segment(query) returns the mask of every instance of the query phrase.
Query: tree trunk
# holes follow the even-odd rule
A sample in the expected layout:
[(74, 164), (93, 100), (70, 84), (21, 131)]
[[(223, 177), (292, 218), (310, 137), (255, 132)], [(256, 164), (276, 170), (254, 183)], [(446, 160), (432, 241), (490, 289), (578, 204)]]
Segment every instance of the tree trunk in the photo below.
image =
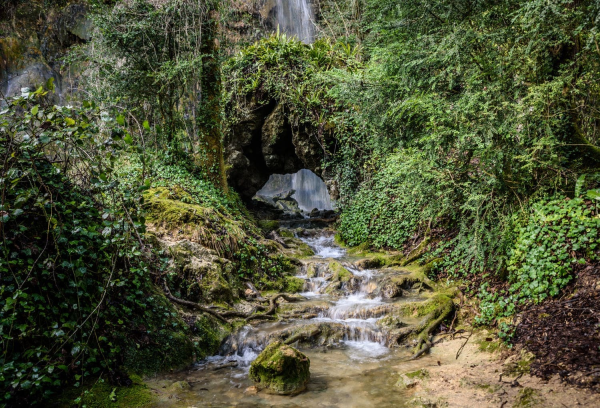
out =
[(227, 193), (228, 189), (225, 171), (222, 143), (221, 104), (221, 69), (219, 59), (219, 48), (217, 36), (219, 28), (217, 6), (213, 3), (213, 8), (209, 13), (209, 20), (202, 25), (202, 38), (201, 53), (203, 54), (202, 63), (201, 96), (198, 120), (201, 148), (201, 164), (206, 173), (215, 186)]

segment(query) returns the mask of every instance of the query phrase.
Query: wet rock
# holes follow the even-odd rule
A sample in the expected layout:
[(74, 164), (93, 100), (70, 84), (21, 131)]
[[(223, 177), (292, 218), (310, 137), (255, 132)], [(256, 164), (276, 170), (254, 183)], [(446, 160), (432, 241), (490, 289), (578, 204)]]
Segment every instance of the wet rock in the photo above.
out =
[(257, 394), (259, 391), (257, 387), (255, 386), (250, 386), (245, 389), (244, 394), (253, 395)]
[(292, 197), (292, 196), (296, 191), (293, 189), (289, 189), (291, 190), (284, 191), (280, 193), (276, 194), (272, 197), (273, 201), (277, 202), (278, 201), (295, 201)]
[(290, 215), (295, 216), (302, 217), (302, 212), (300, 209), (296, 200), (290, 198), (285, 200), (277, 200), (275, 203), (275, 207), (283, 211), (285, 215)]
[(419, 370), (405, 373), (401, 374), (396, 386), (405, 389), (412, 388), (422, 383), (425, 379), (429, 378), (429, 372), (423, 368)]
[(232, 265), (229, 260), (218, 257), (215, 251), (187, 239), (174, 242), (157, 238), (158, 245), (172, 257), (170, 263), (177, 273), (172, 279), (173, 289), (181, 293), (182, 297), (191, 301), (214, 302), (219, 301), (232, 302), (234, 295), (231, 287), (226, 279), (232, 272)]
[(395, 315), (388, 315), (381, 318), (377, 321), (377, 326), (388, 329), (396, 329), (400, 328), (408, 326), (407, 325), (407, 324), (403, 322), (399, 316)]
[(329, 269), (332, 274), (330, 281), (337, 281), (345, 283), (351, 280), (355, 276), (349, 270), (343, 267), (340, 263), (336, 261), (329, 262)]
[(330, 278), (328, 279), (330, 282), (325, 289), (324, 292), (328, 294), (340, 296), (347, 293), (351, 293), (360, 286), (360, 281), (354, 279), (354, 275), (337, 261), (331, 261), (329, 265)]
[(383, 259), (377, 258), (366, 258), (355, 262), (354, 265), (357, 269), (361, 270), (370, 269), (376, 269), (381, 267), (385, 265), (385, 261)]
[(311, 263), (307, 265), (306, 270), (306, 275), (308, 278), (312, 278), (317, 276), (317, 269), (314, 263)]
[(168, 387), (167, 386), (167, 390), (171, 392), (175, 392), (190, 389), (191, 387), (189, 382), (185, 381), (177, 381), (179, 382), (175, 382)]
[(413, 289), (417, 290), (428, 290), (432, 287), (427, 283), (427, 279), (401, 270), (388, 269), (385, 275), (378, 281), (378, 287), (374, 290), (373, 294), (388, 299), (404, 296), (405, 292)]
[(310, 378), (310, 360), (305, 355), (294, 348), (286, 345), (279, 341), (277, 341), (268, 345), (265, 349), (256, 359), (251, 365), (249, 373), (250, 378), (256, 383), (256, 387), (260, 389), (265, 389), (267, 392), (282, 395), (293, 395), (304, 391)]
[(287, 230), (283, 229), (279, 229), (278, 234), (280, 237), (282, 242), (281, 243), (283, 247), (282, 251), (288, 256), (295, 258), (304, 258), (309, 257), (314, 255), (314, 251), (308, 245), (298, 238), (294, 237), (293, 233)]

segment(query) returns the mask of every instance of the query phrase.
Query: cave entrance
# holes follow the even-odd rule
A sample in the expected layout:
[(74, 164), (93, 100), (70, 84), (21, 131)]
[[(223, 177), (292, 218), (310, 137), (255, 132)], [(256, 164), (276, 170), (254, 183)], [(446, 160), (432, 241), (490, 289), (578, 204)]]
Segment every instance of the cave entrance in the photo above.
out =
[(255, 202), (270, 206), (280, 211), (289, 216), (316, 216), (321, 213), (333, 210), (331, 199), (326, 185), (322, 179), (310, 170), (306, 169), (302, 169), (297, 172), (290, 174), (271, 174), (268, 180), (262, 188), (257, 192), (253, 198)]

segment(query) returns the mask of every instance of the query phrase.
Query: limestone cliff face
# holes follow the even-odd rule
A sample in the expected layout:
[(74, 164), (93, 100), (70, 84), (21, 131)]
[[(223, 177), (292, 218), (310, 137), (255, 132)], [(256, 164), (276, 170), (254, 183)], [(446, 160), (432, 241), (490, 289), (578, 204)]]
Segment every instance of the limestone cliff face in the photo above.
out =
[(64, 59), (68, 49), (74, 45), (83, 44), (91, 38), (92, 23), (87, 16), (87, 4), (82, 1), (57, 1), (48, 3), (43, 0), (24, 1), (14, 0), (5, 2), (0, 8), (0, 91), (6, 96), (12, 96), (19, 93), (24, 87), (35, 88), (47, 82), (49, 78), (54, 78), (57, 91), (55, 97), (57, 102), (66, 102), (77, 87), (76, 75), (74, 75), (71, 68), (65, 66)]
[[(92, 39), (93, 25), (89, 15), (90, 7), (86, 0), (0, 0), (0, 90), (6, 97), (17, 95), (24, 87), (37, 88), (53, 77), (57, 92), (54, 96), (57, 103), (68, 103), (76, 94), (80, 73), (85, 67), (66, 64), (65, 58), (71, 47), (84, 44)], [(227, 47), (233, 52), (240, 46), (255, 41), (274, 29), (273, 19), (275, 0), (231, 0), (223, 10), (225, 22), (222, 28)], [(108, 0), (106, 12), (109, 12)]]
[(323, 171), (321, 164), (324, 157), (323, 150), (314, 134), (315, 130), (302, 126), (295, 125), (290, 122), (283, 105), (274, 102), (264, 105), (259, 105), (250, 95), (243, 117), (229, 130), (224, 143), (228, 182), (244, 199), (250, 200), (254, 195), (268, 180), (271, 174), (285, 174), (294, 173), (304, 168), (309, 169), (315, 173), (322, 176)]

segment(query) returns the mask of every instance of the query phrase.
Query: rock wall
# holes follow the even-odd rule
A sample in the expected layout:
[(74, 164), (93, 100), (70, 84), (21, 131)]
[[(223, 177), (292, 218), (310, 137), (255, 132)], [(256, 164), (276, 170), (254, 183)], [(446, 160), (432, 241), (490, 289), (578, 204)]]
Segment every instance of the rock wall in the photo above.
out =
[(265, 184), (271, 174), (285, 174), (294, 173), (304, 168), (309, 169), (318, 175), (322, 175), (321, 163), (323, 159), (323, 151), (316, 138), (311, 135), (311, 129), (301, 126), (292, 126), (286, 114), (284, 106), (273, 102), (266, 105), (260, 105), (251, 99), (247, 104), (245, 116), (230, 129), (225, 139), (225, 157), (229, 184), (248, 202)]
[(53, 77), (57, 92), (54, 96), (57, 103), (65, 103), (77, 87), (77, 75), (72, 74), (72, 67), (65, 67), (64, 58), (70, 46), (86, 43), (91, 37), (92, 23), (86, 16), (88, 7), (84, 1), (55, 1), (33, 0), (27, 1), (13, 0), (4, 2), (0, 7), (0, 91), (8, 97), (18, 94), (24, 87), (37, 88)]

